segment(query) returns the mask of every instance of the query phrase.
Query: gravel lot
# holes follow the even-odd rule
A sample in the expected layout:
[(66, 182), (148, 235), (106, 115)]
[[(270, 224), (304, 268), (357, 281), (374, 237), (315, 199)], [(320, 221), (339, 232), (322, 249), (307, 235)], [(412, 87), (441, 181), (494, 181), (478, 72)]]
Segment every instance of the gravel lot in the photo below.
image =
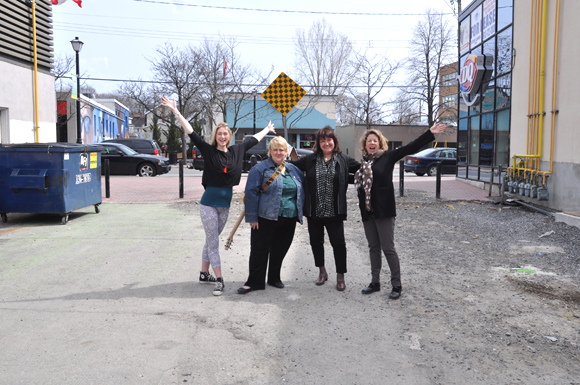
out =
[[(396, 243), (401, 260), (404, 291), (401, 303), (408, 313), (408, 338), (416, 338), (427, 364), (431, 366), (431, 381), (438, 384), (467, 383), (580, 384), (580, 288), (578, 284), (580, 275), (580, 229), (553, 221), (550, 217), (518, 207), (476, 202), (435, 202), (431, 196), (422, 192), (408, 191), (405, 197), (398, 197)], [(361, 235), (352, 231), (350, 243)]]

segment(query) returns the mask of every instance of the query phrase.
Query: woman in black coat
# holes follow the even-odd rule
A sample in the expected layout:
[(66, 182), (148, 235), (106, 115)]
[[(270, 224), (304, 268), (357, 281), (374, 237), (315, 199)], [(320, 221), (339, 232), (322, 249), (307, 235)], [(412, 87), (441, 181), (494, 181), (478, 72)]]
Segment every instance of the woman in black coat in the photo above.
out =
[(372, 279), (368, 287), (362, 290), (362, 294), (369, 294), (380, 290), (380, 273), (382, 265), (381, 249), (385, 255), (391, 271), (391, 277), (392, 291), (390, 295), (390, 299), (399, 299), (402, 290), (399, 260), (394, 243), (394, 234), (396, 213), (394, 188), (392, 182), (394, 165), (404, 156), (416, 153), (424, 146), (435, 139), (434, 134), (443, 133), (447, 127), (443, 124), (436, 124), (415, 140), (407, 145), (388, 151), (388, 142), (380, 131), (372, 129), (366, 131), (361, 140), (363, 159), (360, 168), (355, 175), (355, 184), (358, 190), (359, 204), (364, 228), (369, 247)]
[(323, 285), (328, 278), (324, 260), (324, 229), (326, 228), (333, 250), (337, 275), (337, 290), (343, 291), (346, 287), (343, 275), (347, 272), (346, 253), (346, 246), (344, 232), (344, 222), (347, 213), (346, 190), (347, 192), (349, 174), (357, 171), (360, 166), (360, 163), (341, 152), (334, 128), (327, 126), (317, 131), (315, 144), (313, 148), (314, 153), (301, 158), (292, 163), (305, 173), (304, 187), (305, 193), (304, 214), (307, 218), (311, 246), (315, 261), (315, 266), (319, 267), (319, 276), (315, 283), (317, 285)]

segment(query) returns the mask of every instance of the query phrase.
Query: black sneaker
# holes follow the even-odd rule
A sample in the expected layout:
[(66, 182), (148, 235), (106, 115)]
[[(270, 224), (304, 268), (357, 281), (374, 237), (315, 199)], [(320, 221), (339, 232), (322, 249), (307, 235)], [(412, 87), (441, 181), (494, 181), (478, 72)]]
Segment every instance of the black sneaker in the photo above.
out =
[(222, 278), (216, 278), (216, 283), (215, 287), (213, 291), (213, 295), (216, 296), (220, 296), (223, 294), (224, 288), (225, 287)]
[(380, 291), (380, 283), (373, 283), (371, 282), (366, 288), (362, 289), (362, 294), (370, 294), (374, 292)]
[(392, 292), (391, 292), (389, 297), (394, 300), (399, 299), (401, 295), (402, 289), (402, 287), (400, 286), (398, 287), (393, 287)]
[(208, 272), (200, 272), (199, 283), (206, 284), (215, 284), (216, 282), (216, 278)]

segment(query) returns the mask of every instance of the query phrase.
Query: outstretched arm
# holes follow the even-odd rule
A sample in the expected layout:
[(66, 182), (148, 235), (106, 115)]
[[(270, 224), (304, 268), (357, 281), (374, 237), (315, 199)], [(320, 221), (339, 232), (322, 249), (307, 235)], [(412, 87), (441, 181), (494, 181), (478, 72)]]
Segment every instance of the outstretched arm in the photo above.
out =
[(260, 141), (270, 132), (274, 134), (276, 133), (273, 125), (270, 120), (268, 126), (263, 129), (263, 130), (253, 136), (258, 140), (259, 141)]
[(192, 127), (188, 121), (181, 115), (176, 106), (176, 102), (175, 99), (169, 99), (165, 96), (162, 96), (161, 101), (162, 106), (164, 106), (170, 109), (176, 116), (181, 126), (184, 130), (186, 134), (190, 135), (194, 131)]

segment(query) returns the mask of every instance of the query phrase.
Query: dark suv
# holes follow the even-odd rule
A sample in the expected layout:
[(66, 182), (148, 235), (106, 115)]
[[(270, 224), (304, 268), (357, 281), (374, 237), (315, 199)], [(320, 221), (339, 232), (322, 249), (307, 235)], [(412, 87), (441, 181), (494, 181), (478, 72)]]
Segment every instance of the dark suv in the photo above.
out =
[(104, 140), (103, 143), (109, 142), (110, 143), (116, 143), (123, 144), (139, 153), (145, 154), (156, 155), (161, 156), (161, 150), (158, 144), (154, 141), (150, 139), (110, 139), (108, 140)]

